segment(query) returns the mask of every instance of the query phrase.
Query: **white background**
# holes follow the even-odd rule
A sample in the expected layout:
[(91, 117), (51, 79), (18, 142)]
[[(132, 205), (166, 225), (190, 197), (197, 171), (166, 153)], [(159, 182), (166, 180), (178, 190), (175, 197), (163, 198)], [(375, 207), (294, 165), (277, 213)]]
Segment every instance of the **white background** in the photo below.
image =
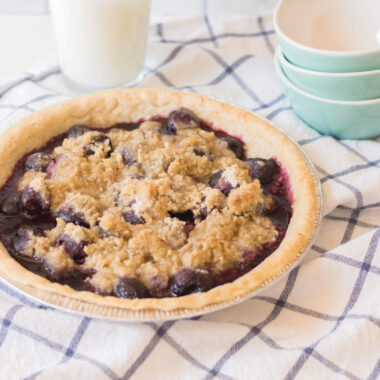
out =
[[(0, 0), (0, 47), (1, 51), (0, 68), (0, 81), (4, 80), (16, 73), (23, 70), (47, 56), (55, 53), (55, 44), (52, 26), (48, 11), (47, 0)], [(212, 15), (225, 13), (262, 14), (273, 9), (278, 0), (161, 0), (152, 0), (152, 7), (151, 18), (152, 22), (170, 19), (170, 18), (203, 15), (207, 6), (207, 12)]]

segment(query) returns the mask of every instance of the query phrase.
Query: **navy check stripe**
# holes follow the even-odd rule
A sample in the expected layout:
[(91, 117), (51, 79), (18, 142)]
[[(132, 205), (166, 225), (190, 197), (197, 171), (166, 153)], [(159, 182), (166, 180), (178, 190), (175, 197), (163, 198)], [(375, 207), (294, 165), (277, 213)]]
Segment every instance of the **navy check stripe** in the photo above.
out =
[(73, 357), (74, 354), (91, 321), (88, 317), (84, 317), (86, 318), (83, 318), (79, 326), (72, 339), (68, 348), (65, 353), (65, 355), (62, 361), (62, 362), (66, 362), (69, 358)]
[(2, 325), (0, 331), (0, 347), (1, 347), (5, 340), (10, 326), (13, 318), (19, 309), (20, 310), (23, 306), (21, 305), (16, 305), (12, 307), (11, 307), (5, 316), (5, 317), (2, 322)]
[[(341, 316), (334, 316), (323, 313), (310, 309), (287, 302), (282, 306), (287, 309), (301, 314), (328, 321), (338, 321), (344, 318)], [(377, 319), (369, 315), (354, 314), (346, 316), (347, 319), (360, 319), (367, 320), (374, 324), (378, 327), (380, 327), (380, 319)], [(272, 304), (275, 304), (279, 301), (275, 298), (263, 296), (257, 296), (252, 299), (255, 300), (260, 300), (268, 302)]]
[(322, 184), (323, 183), (331, 179), (335, 179), (342, 176), (360, 171), (367, 169), (371, 167), (377, 167), (380, 162), (380, 158), (376, 160), (367, 162), (366, 164), (356, 165), (353, 166), (347, 169), (341, 171), (334, 174), (329, 174), (321, 179)]
[(270, 40), (269, 36), (265, 31), (265, 29), (263, 23), (263, 19), (262, 17), (258, 17), (257, 20), (258, 25), (261, 33), (262, 33), (264, 40), (268, 48), (269, 52), (273, 55), (275, 50)]
[(186, 90), (191, 91), (196, 93), (195, 86), (181, 86), (181, 88), (177, 87), (175, 87), (169, 79), (161, 72), (157, 70), (154, 74), (154, 75), (162, 81), (165, 85), (174, 89), (181, 90)]
[[(158, 77), (164, 84), (175, 89), (180, 90), (190, 90), (194, 91), (194, 88), (200, 88), (215, 85), (223, 81), (225, 78), (250, 59), (255, 57), (252, 55), (244, 55), (237, 60), (231, 65), (224, 69), (224, 71), (216, 77), (216, 78), (205, 84), (193, 86), (185, 85), (187, 86), (175, 86), (161, 71), (157, 70), (154, 71), (154, 75)], [(273, 102), (277, 101), (276, 98)]]
[(361, 380), (361, 379), (345, 369), (340, 367), (322, 355), (314, 349), (311, 351), (310, 349), (310, 356), (317, 360), (336, 373), (347, 377), (348, 378), (354, 380)]
[(311, 249), (319, 253), (324, 254), (326, 251), (327, 250), (321, 247), (315, 245), (315, 244), (313, 245), (312, 245)]
[(359, 217), (360, 213), (360, 211), (358, 210), (353, 210), (349, 219), (349, 221), (345, 230), (343, 237), (341, 241), (341, 244), (343, 244), (351, 240), (355, 228), (357, 223), (356, 223)]
[(325, 253), (323, 257), (327, 259), (335, 260), (348, 265), (358, 268), (362, 268), (367, 270), (372, 273), (376, 274), (380, 274), (380, 267), (356, 260), (352, 258), (338, 254), (334, 253)]
[[(291, 369), (285, 379), (293, 379), (297, 375), (308, 359), (318, 344), (323, 340), (332, 334), (340, 325), (344, 319), (355, 305), (363, 288), (364, 283), (369, 271), (361, 269), (349, 299), (342, 314), (342, 318), (338, 320), (330, 332), (324, 336), (320, 338), (314, 343), (305, 349)], [(380, 237), (380, 229), (377, 229), (373, 235), (366, 253), (364, 261), (371, 264), (377, 247), (379, 243)]]
[[(54, 350), (62, 353), (66, 352), (66, 348), (60, 344), (54, 342), (32, 331), (12, 322), (0, 317), (1, 322), (4, 323), (5, 320), (9, 327), (9, 328), (23, 335), (24, 336), (29, 338)], [(74, 358), (85, 361), (94, 365), (97, 367), (112, 380), (119, 380), (119, 377), (109, 368), (103, 364), (97, 361), (82, 354), (75, 353), (73, 356)]]
[[(188, 40), (175, 40), (167, 39), (160, 34), (161, 39), (160, 42), (162, 43), (171, 44), (190, 45), (197, 44), (208, 43), (222, 39), (235, 38), (257, 38), (272, 35), (274, 35), (274, 30), (262, 30), (264, 31), (249, 33), (228, 33), (214, 34), (212, 39), (209, 37), (192, 39)], [(161, 30), (162, 33), (162, 27)]]
[[(309, 354), (317, 360), (336, 373), (342, 374), (354, 380), (360, 379), (354, 375), (350, 372), (341, 368), (334, 363), (330, 360), (323, 356), (315, 350)], [(241, 324), (248, 327), (255, 328), (258, 338), (270, 347), (276, 350), (286, 350), (295, 351), (303, 350), (305, 347), (299, 347), (291, 348), (282, 346), (277, 343), (260, 329), (256, 327), (252, 327), (245, 324)]]
[[(194, 366), (198, 368), (207, 372), (210, 372), (210, 369), (204, 365), (200, 362), (179, 344), (167, 333), (161, 337), (171, 346), (176, 350), (176, 352), (189, 362)], [(218, 377), (225, 380), (230, 380), (233, 378), (222, 373), (220, 373), (219, 372)], [(149, 326), (156, 331), (158, 329), (157, 328), (156, 324), (152, 323), (148, 323)], [(190, 318), (193, 320), (198, 320), (202, 317), (197, 316), (199, 317)]]
[(256, 110), (266, 108), (271, 106), (280, 100), (284, 98), (284, 94), (280, 94), (277, 98), (267, 103), (260, 100), (257, 94), (243, 81), (239, 75), (237, 75), (235, 71), (231, 70), (229, 65), (225, 62), (223, 58), (214, 51), (206, 48), (202, 49), (209, 53), (215, 60), (218, 63), (226, 70), (239, 86), (252, 100), (259, 104), (260, 107), (255, 109)]
[[(216, 78), (205, 84), (198, 85), (194, 86), (176, 86), (172, 85), (171, 88), (172, 87), (178, 90), (190, 89), (206, 87), (218, 84), (221, 82), (233, 72), (250, 59), (255, 57), (252, 55), (244, 55), (237, 60), (231, 65), (226, 67), (223, 72), (216, 77)], [(171, 83), (161, 72), (157, 71), (154, 73), (166, 84)]]
[[(90, 318), (83, 318), (80, 324), (71, 341), (69, 346), (65, 352), (63, 357), (61, 361), (56, 365), (58, 365), (66, 363), (69, 359), (73, 357), (78, 346), (80, 341), (82, 338), (90, 322)], [(32, 380), (34, 379), (42, 373), (45, 371), (43, 370), (39, 370), (30, 376), (26, 379), (24, 380)]]
[(325, 139), (331, 141), (329, 142), (334, 142), (334, 144), (338, 144), (342, 146), (353, 154), (358, 157), (365, 162), (368, 163), (371, 161), (368, 159), (362, 154), (349, 145), (348, 142), (344, 141), (340, 141), (330, 136), (323, 135), (319, 135), (314, 137), (306, 139), (303, 139), (297, 142), (301, 145), (306, 145), (322, 139)]
[(364, 155), (360, 153), (348, 144), (348, 142), (336, 140), (339, 144), (343, 146), (352, 153), (361, 159), (365, 162), (370, 162)]
[[(357, 208), (353, 209), (350, 217), (350, 221), (347, 225), (342, 240), (342, 244), (343, 244), (350, 240), (354, 232), (355, 227), (360, 213), (360, 209), (363, 205), (363, 197), (361, 192), (357, 188), (352, 185), (345, 182), (334, 176), (333, 180), (338, 183), (342, 185), (351, 191), (354, 195), (356, 199), (357, 203)], [(318, 171), (325, 175), (327, 174), (326, 171), (317, 165), (315, 165)]]
[(276, 98), (269, 102), (265, 103), (262, 105), (258, 107), (251, 109), (252, 112), (256, 112), (267, 108), (271, 107), (279, 102), (284, 99), (285, 99), (285, 94), (280, 94), (280, 95), (276, 97)]
[(160, 42), (162, 42), (163, 36), (163, 27), (162, 23), (157, 23), (156, 26), (156, 32), (157, 34), (160, 38)]
[(36, 78), (30, 75), (27, 76), (12, 84), (1, 92), (0, 93), (0, 98), (1, 98), (7, 93), (25, 82), (29, 81), (35, 83), (37, 83), (46, 79), (51, 76), (60, 74), (61, 73), (61, 69), (54, 69), (54, 71), (51, 71), (40, 76)]
[(218, 43), (216, 38), (215, 37), (212, 26), (209, 19), (208, 12), (208, 0), (204, 0), (204, 17), (205, 23), (210, 35), (210, 38), (213, 43), (215, 47), (218, 47)]
[(361, 211), (366, 209), (375, 208), (379, 208), (380, 206), (380, 202), (374, 202), (376, 203), (367, 204), (369, 205), (364, 205), (354, 208), (349, 207), (344, 205), (338, 205), (337, 207), (338, 209), (347, 210), (355, 210), (357, 209)]
[(322, 139), (328, 138), (331, 139), (331, 137), (330, 136), (322, 135), (318, 135), (307, 139), (302, 139), (298, 141), (298, 142), (301, 146), (309, 144), (319, 140)]
[(10, 109), (15, 110), (20, 109), (24, 109), (29, 112), (34, 112), (35, 110), (25, 105), (21, 105), (5, 104), (0, 104), (0, 108), (3, 109)]
[(371, 229), (375, 229), (380, 226), (378, 225), (372, 224), (360, 221), (356, 219), (344, 217), (340, 217), (331, 215), (327, 215), (326, 214), (325, 219), (330, 220), (346, 222), (350, 223), (354, 223), (358, 226), (365, 228)]
[(124, 380), (130, 379), (132, 376), (138, 369), (148, 357), (158, 344), (161, 339), (166, 333), (173, 325), (176, 321), (169, 321), (171, 322), (166, 322), (161, 325), (155, 332), (155, 333), (144, 349), (140, 355), (135, 361), (128, 369), (125, 374), (122, 378)]
[(339, 254), (333, 252), (327, 253), (326, 249), (313, 245), (311, 249), (321, 254), (323, 254), (323, 258), (324, 258), (340, 262), (357, 268), (361, 268), (364, 264), (364, 268), (365, 268), (372, 273), (376, 274), (380, 274), (380, 267), (377, 266), (372, 264), (364, 263), (358, 260)]
[(227, 71), (229, 71), (230, 76), (234, 79), (236, 83), (240, 86), (246, 94), (250, 96), (250, 98), (260, 105), (261, 106), (265, 105), (264, 104), (250, 87), (248, 87), (244, 81), (234, 72), (236, 71), (231, 70), (229, 65), (225, 62), (223, 58), (215, 52), (209, 49), (204, 48), (204, 51), (208, 52), (215, 60), (218, 63)]
[(379, 359), (375, 366), (375, 367), (371, 373), (368, 377), (368, 380), (375, 380), (379, 378), (380, 376), (380, 359)]
[(266, 116), (267, 119), (272, 120), (278, 115), (283, 112), (286, 111), (291, 111), (292, 109), (293, 108), (289, 106), (287, 107), (282, 107), (275, 110), (270, 113)]
[[(342, 185), (352, 192), (356, 198), (357, 206), (354, 210), (361, 210), (361, 207), (363, 207), (363, 198), (362, 194), (357, 188), (350, 184), (336, 177), (331, 178), (336, 182)], [(315, 165), (316, 169), (324, 175), (328, 174), (325, 170), (318, 165)]]
[(15, 291), (1, 280), (0, 281), (0, 290), (6, 294), (16, 299), (21, 302), (25, 305), (35, 308), (42, 309), (51, 309), (51, 308), (44, 305), (39, 304), (31, 300), (20, 293)]
[(290, 274), (287, 281), (284, 289), (281, 295), (275, 305), (272, 311), (265, 320), (254, 327), (243, 337), (232, 345), (229, 349), (214, 366), (210, 372), (210, 374), (205, 377), (205, 380), (211, 379), (217, 375), (221, 370), (221, 369), (226, 363), (234, 355), (250, 341), (257, 335), (258, 331), (262, 329), (276, 318), (280, 313), (290, 293), (294, 286), (299, 272), (299, 268), (295, 268)]
[[(28, 111), (29, 112), (34, 112), (37, 110), (30, 107), (29, 106), (34, 103), (42, 101), (48, 99), (63, 96), (59, 94), (54, 94), (48, 93), (50, 94), (46, 94), (38, 96), (32, 99), (27, 102), (20, 105), (12, 105), (12, 111), (8, 114), (2, 119), (0, 120), (2, 121), (10, 117), (16, 111), (20, 109), (24, 109)], [(1, 105), (0, 103), (0, 108), (2, 108)]]

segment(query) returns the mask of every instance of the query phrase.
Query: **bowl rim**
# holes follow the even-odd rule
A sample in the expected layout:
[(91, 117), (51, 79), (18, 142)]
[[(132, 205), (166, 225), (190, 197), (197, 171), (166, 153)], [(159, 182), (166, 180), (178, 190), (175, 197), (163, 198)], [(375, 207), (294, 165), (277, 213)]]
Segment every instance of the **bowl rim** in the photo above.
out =
[(297, 86), (291, 81), (289, 79), (284, 72), (280, 63), (278, 56), (278, 51), (277, 49), (274, 58), (274, 64), (276, 71), (280, 78), (285, 84), (287, 86), (291, 88), (295, 91), (304, 96), (320, 102), (331, 104), (338, 104), (346, 106), (359, 106), (377, 104), (380, 106), (380, 97), (378, 98), (367, 100), (354, 101), (329, 99), (311, 94), (301, 89)]
[(278, 20), (279, 14), (284, 3), (290, 0), (280, 0), (275, 8), (273, 16), (273, 22), (275, 31), (278, 35), (289, 43), (293, 45), (302, 50), (307, 51), (311, 53), (329, 56), (338, 57), (362, 56), (363, 55), (380, 53), (380, 46), (376, 49), (354, 50), (341, 51), (335, 50), (330, 50), (320, 49), (306, 45), (300, 43), (292, 39), (286, 35), (284, 31), (280, 28)]
[(351, 78), (378, 75), (380, 74), (380, 67), (379, 69), (363, 71), (353, 72), (322, 72), (304, 68), (296, 65), (289, 61), (283, 52), (279, 45), (276, 49), (276, 53), (278, 50), (278, 57), (282, 67), (286, 66), (291, 70), (306, 74), (312, 76), (334, 78), (332, 77), (341, 78)]

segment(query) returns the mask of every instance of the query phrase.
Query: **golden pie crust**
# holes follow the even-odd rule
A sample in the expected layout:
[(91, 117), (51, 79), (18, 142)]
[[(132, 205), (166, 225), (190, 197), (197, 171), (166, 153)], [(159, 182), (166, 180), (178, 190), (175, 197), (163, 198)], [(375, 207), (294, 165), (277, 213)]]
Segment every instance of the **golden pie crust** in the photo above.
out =
[(221, 130), (244, 141), (247, 157), (277, 158), (285, 168), (289, 176), (293, 198), (293, 214), (285, 236), (279, 247), (257, 267), (231, 283), (218, 286), (206, 292), (179, 297), (165, 298), (127, 299), (98, 295), (91, 292), (75, 290), (66, 285), (54, 283), (27, 270), (11, 257), (2, 244), (0, 244), (0, 275), (17, 288), (42, 301), (63, 308), (96, 316), (125, 319), (162, 319), (197, 314), (233, 303), (251, 294), (277, 278), (294, 264), (309, 245), (316, 231), (320, 215), (320, 196), (315, 178), (300, 149), (287, 136), (265, 120), (247, 111), (201, 95), (165, 90), (124, 89), (103, 92), (73, 99), (48, 107), (25, 118), (14, 125), (1, 135), (0, 144), (0, 159), (2, 166), (0, 173), (0, 187), (4, 184), (11, 174), (17, 162), (27, 153), (42, 147), (52, 138), (67, 131), (75, 124), (87, 125), (96, 128), (105, 128), (121, 122), (132, 122), (157, 116), (167, 117), (169, 113), (182, 107), (190, 109), (201, 119), (216, 129)]

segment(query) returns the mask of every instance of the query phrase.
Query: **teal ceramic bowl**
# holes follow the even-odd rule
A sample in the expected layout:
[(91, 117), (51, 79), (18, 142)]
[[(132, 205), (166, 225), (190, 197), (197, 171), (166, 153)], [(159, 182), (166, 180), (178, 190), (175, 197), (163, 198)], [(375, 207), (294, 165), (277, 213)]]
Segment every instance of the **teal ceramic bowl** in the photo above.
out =
[(283, 84), (285, 92), (296, 114), (308, 125), (323, 134), (330, 135), (342, 139), (360, 139), (376, 137), (380, 135), (380, 98), (372, 100), (360, 101), (344, 101), (332, 100), (312, 95), (302, 90), (293, 84), (286, 76), (281, 67), (277, 57), (275, 57), (275, 68)]
[(380, 69), (380, 49), (376, 37), (379, 28), (380, 0), (347, 0), (343, 1), (321, 0), (281, 0), (275, 11), (273, 20), (276, 33), (284, 55), (295, 65), (312, 70), (326, 72), (347, 72), (375, 70)]
[(301, 89), (311, 94), (330, 99), (341, 100), (366, 100), (380, 98), (380, 69), (362, 72), (342, 73), (327, 73), (309, 70), (299, 67), (289, 62), (278, 46), (276, 53), (277, 58), (279, 61), (282, 69), (291, 82)]

